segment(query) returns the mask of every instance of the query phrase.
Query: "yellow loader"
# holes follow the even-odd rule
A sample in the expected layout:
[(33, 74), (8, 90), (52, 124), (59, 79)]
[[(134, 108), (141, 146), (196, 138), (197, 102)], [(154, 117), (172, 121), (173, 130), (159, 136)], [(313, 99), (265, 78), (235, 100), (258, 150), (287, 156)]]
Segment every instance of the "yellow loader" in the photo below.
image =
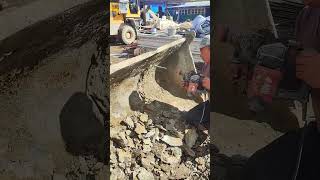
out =
[(134, 42), (136, 40), (137, 36), (137, 28), (139, 27), (141, 18), (140, 17), (141, 12), (140, 9), (139, 5), (139, 0), (110, 0), (110, 35), (113, 36), (119, 36), (121, 40), (124, 44), (130, 44)]

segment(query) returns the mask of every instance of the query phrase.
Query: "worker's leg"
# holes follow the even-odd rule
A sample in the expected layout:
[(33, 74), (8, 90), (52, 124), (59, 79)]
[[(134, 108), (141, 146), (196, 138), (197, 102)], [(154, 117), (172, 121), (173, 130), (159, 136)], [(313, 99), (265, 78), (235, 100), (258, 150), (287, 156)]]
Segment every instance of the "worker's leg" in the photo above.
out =
[(184, 115), (184, 117), (186, 120), (188, 122), (193, 125), (197, 126), (200, 124), (204, 125), (209, 123), (210, 117), (210, 105), (209, 101), (205, 101), (205, 102), (199, 104), (193, 108)]

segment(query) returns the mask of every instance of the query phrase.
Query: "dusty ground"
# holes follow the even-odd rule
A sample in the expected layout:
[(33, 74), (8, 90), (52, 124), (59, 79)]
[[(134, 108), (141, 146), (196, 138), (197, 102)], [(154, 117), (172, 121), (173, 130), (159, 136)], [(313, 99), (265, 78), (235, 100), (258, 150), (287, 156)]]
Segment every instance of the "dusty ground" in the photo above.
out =
[(123, 46), (119, 45), (117, 46), (111, 46), (110, 49), (110, 55), (111, 59), (110, 57), (111, 64), (117, 63), (127, 59), (127, 55), (124, 53), (123, 52)]
[[(35, 178), (37, 176), (44, 175), (48, 178), (54, 175), (66, 175), (72, 171), (76, 171), (80, 166), (78, 157), (74, 157), (64, 151), (64, 144), (60, 136), (59, 114), (66, 100), (76, 91), (84, 91), (84, 72), (88, 66), (88, 60), (95, 47), (92, 43), (88, 43), (78, 50), (67, 50), (48, 58), (34, 71), (22, 78), (16, 79), (5, 92), (0, 95), (1, 103), (0, 113), (3, 118), (0, 125), (7, 131), (2, 131), (1, 140), (3, 142), (1, 160), (3, 164), (1, 177), (6, 178), (11, 174), (26, 178), (27, 177)], [(8, 167), (12, 166), (12, 169), (6, 169), (5, 164)], [(14, 162), (24, 161), (24, 163), (14, 163)], [(35, 165), (38, 169), (32, 170)], [(76, 169), (69, 169), (73, 166)]]
[(90, 1), (88, 0), (72, 0), (68, 1), (60, 0), (51, 1), (47, 0), (4, 0), (7, 5), (0, 13), (0, 26), (6, 28), (1, 28), (0, 35), (0, 41), (7, 37), (19, 31), (28, 26), (63, 12), (75, 6)]
[[(0, 13), (0, 17), (6, 21), (0, 21), (8, 25), (1, 29), (1, 39), (5, 37), (5, 41), (0, 41), (1, 51), (0, 55), (2, 66), (8, 66), (1, 71), (0, 80), (1, 87), (0, 94), (0, 113), (2, 130), (0, 134), (1, 149), (0, 158), (0, 179), (62, 179), (104, 179), (108, 170), (107, 166), (99, 162), (91, 156), (81, 157), (73, 156), (66, 152), (60, 131), (59, 114), (64, 104), (71, 95), (76, 92), (83, 92), (85, 88), (85, 77), (90, 61), (91, 55), (96, 52), (96, 45), (92, 36), (97, 27), (101, 26), (99, 19), (102, 19), (100, 8), (92, 9), (93, 14), (87, 13), (90, 20), (83, 15), (77, 14), (83, 19), (69, 24), (69, 29), (64, 33), (69, 33), (69, 39), (62, 40), (59, 28), (52, 34), (46, 30), (48, 24), (52, 25), (62, 23), (69, 23), (54, 18), (49, 22), (43, 22), (15, 34), (15, 32), (30, 24), (21, 23), (21, 26), (9, 29), (20, 23), (13, 18), (19, 18), (19, 14), (30, 15), (34, 10), (46, 6), (54, 9), (47, 10), (43, 9), (43, 13), (40, 18), (41, 11), (36, 11), (32, 23), (61, 12), (67, 7), (72, 8), (67, 2), (64, 7), (59, 8), (59, 3), (52, 7), (48, 4), (52, 1), (34, 1), (20, 7), (16, 6), (6, 9)], [(78, 11), (74, 9), (63, 16), (71, 16)], [(37, 33), (37, 28), (41, 28), (43, 33)], [(34, 42), (26, 40), (31, 37)]]

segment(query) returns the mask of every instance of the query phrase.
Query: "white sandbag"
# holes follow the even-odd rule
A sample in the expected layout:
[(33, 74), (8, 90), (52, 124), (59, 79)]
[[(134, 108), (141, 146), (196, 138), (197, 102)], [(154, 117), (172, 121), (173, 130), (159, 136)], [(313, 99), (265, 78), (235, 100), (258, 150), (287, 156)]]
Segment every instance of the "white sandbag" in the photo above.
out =
[(196, 32), (198, 37), (202, 37), (208, 34), (210, 34), (210, 16), (206, 17), (206, 18), (201, 15), (199, 15), (193, 20), (192, 25), (192, 30), (193, 28)]
[(199, 25), (200, 24), (206, 20), (206, 18), (201, 15), (198, 15), (192, 22), (192, 29), (197, 29), (197, 28)]

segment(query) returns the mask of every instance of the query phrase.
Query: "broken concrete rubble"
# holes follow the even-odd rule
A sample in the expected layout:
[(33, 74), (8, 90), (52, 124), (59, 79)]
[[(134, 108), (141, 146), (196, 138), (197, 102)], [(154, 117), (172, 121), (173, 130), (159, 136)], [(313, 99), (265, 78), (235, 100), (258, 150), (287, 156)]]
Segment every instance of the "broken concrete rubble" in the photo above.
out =
[(173, 146), (182, 146), (183, 144), (182, 139), (173, 137), (166, 135), (161, 139), (161, 140), (168, 144), (168, 145)]
[(181, 149), (177, 147), (173, 147), (175, 148), (169, 148), (161, 154), (161, 158), (162, 162), (169, 164), (176, 164), (180, 163), (181, 159), (182, 153)]
[(188, 168), (183, 164), (182, 164), (179, 166), (174, 170), (176, 179), (184, 179), (188, 177), (189, 177), (190, 173), (191, 175), (191, 170)]
[(127, 179), (125, 174), (121, 169), (117, 168), (116, 169), (112, 169), (111, 172), (110, 180), (122, 180)]
[(186, 134), (185, 135), (185, 142), (188, 147), (192, 148), (195, 144), (198, 137), (198, 135), (195, 128), (191, 128), (193, 129), (188, 129)]
[(130, 118), (132, 117), (127, 117), (124, 121), (124, 122), (127, 126), (129, 129), (133, 129), (134, 127), (134, 123), (132, 119)]
[(117, 149), (118, 159), (118, 161), (123, 163), (124, 162), (130, 162), (131, 160), (131, 153), (122, 149)]
[(154, 177), (152, 173), (143, 168), (141, 168), (139, 173), (137, 177), (138, 177), (138, 180), (154, 180)]
[[(188, 165), (181, 160), (185, 157), (183, 156), (191, 157), (190, 153), (186, 153), (185, 147), (189, 147), (192, 156), (197, 158), (198, 151), (194, 152), (192, 149), (195, 145), (198, 138), (196, 130), (192, 128), (188, 128), (182, 131), (178, 128), (177, 124), (181, 122), (174, 119), (166, 119), (173, 117), (175, 113), (181, 113), (179, 112), (164, 111), (172, 114), (169, 114), (164, 115), (162, 111), (158, 114), (162, 116), (167, 116), (163, 121), (170, 125), (174, 129), (183, 135), (184, 139), (173, 136), (161, 124), (153, 124), (156, 122), (161, 122), (161, 120), (154, 120), (157, 116), (153, 117), (152, 115), (145, 116), (140, 113), (134, 113), (130, 118), (135, 125), (134, 130), (126, 130), (134, 133), (118, 132), (113, 136), (125, 139), (128, 144), (131, 140), (134, 146), (127, 145), (124, 147), (120, 146), (115, 148), (112, 142), (110, 147), (111, 153), (110, 157), (111, 161), (111, 170), (119, 171), (120, 174), (124, 173), (126, 176), (125, 180), (129, 178), (140, 180), (146, 177), (153, 179), (176, 179), (189, 177), (192, 171), (201, 171), (209, 173), (209, 169), (203, 161), (207, 162), (209, 159), (196, 158), (197, 161), (193, 158), (189, 161), (193, 166)], [(140, 119), (152, 119), (153, 123), (151, 125), (147, 125)], [(126, 165), (127, 160), (132, 158), (130, 166)], [(113, 178), (118, 178), (114, 174)], [(119, 153), (121, 157), (119, 160)]]
[(136, 124), (135, 132), (139, 135), (146, 133), (147, 133), (146, 129), (144, 125), (138, 122)]
[(145, 123), (148, 122), (148, 115), (146, 114), (141, 114), (139, 118), (141, 122)]
[(145, 145), (144, 143), (143, 147), (143, 151), (144, 153), (148, 153), (148, 152), (152, 151), (152, 145)]
[(141, 165), (148, 170), (151, 171), (153, 170), (155, 162), (155, 159), (153, 154), (150, 154), (148, 155), (144, 158), (141, 159)]

